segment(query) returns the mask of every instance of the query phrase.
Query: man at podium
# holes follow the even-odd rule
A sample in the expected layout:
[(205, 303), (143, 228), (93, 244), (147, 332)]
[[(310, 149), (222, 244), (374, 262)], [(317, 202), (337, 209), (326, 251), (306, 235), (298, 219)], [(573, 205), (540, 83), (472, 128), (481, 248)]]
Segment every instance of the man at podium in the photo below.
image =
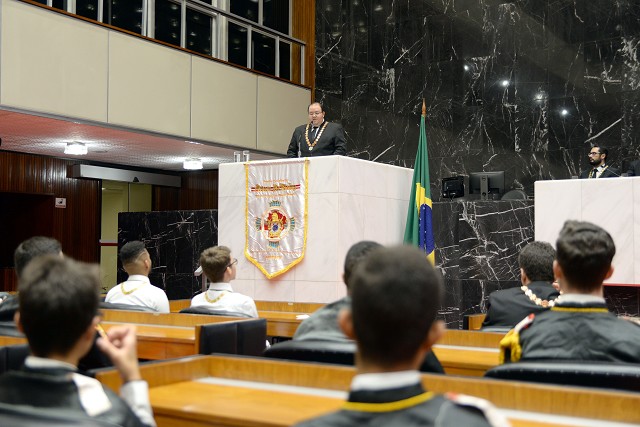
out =
[(325, 121), (325, 113), (320, 102), (314, 102), (308, 106), (309, 121), (307, 124), (296, 127), (293, 133), (287, 152), (287, 157), (291, 158), (300, 157), (312, 157), (332, 155), (346, 155), (346, 144), (343, 127), (339, 124)]

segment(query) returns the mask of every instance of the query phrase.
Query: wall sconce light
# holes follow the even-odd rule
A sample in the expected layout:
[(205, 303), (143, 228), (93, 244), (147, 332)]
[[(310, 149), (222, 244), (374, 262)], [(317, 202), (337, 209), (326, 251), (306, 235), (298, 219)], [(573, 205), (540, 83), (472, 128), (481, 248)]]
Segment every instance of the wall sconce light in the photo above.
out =
[(189, 158), (184, 160), (183, 164), (183, 168), (187, 170), (196, 170), (203, 169), (203, 163), (201, 159), (199, 158)]
[(65, 154), (74, 155), (85, 155), (89, 152), (88, 151), (87, 145), (81, 142), (70, 142), (66, 144), (64, 151)]

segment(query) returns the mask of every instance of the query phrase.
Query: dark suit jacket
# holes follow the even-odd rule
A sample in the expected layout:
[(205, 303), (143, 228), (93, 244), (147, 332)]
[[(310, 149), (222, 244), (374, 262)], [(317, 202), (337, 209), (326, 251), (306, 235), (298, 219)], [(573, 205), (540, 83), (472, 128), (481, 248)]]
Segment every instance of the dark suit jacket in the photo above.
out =
[[(619, 177), (621, 176), (619, 170), (610, 166), (603, 171), (599, 178)], [(592, 169), (591, 167), (591, 169), (587, 169), (581, 172), (580, 177), (580, 179), (584, 179), (589, 177), (589, 174)]]
[(630, 176), (640, 176), (640, 160), (636, 160), (632, 162), (631, 162), (628, 168), (627, 175)]
[[(498, 326), (513, 327), (531, 313), (540, 313), (549, 309), (537, 305), (526, 296), (519, 286), (513, 288), (492, 292), (489, 297), (487, 314), (483, 323), (482, 327)], [(552, 285), (546, 282), (533, 282), (528, 285), (530, 290), (540, 298), (544, 300), (554, 299), (559, 296), (559, 292), (554, 289)]]
[[(322, 133), (320, 139), (311, 151), (306, 142), (305, 133), (307, 124), (299, 126), (294, 130), (287, 152), (287, 157), (292, 158), (298, 157), (298, 144), (300, 147), (301, 157), (311, 157), (333, 155), (346, 155), (346, 142), (343, 127), (338, 123), (327, 122), (327, 126)], [(309, 139), (313, 144), (313, 140), (310, 134)]]

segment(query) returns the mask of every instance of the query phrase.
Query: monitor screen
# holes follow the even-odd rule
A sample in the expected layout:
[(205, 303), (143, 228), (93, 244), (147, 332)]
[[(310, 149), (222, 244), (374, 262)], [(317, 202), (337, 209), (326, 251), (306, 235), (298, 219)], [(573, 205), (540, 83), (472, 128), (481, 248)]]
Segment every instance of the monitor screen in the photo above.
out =
[(490, 172), (473, 172), (469, 174), (469, 194), (479, 194), (481, 199), (485, 200), (490, 198), (494, 199), (488, 195), (494, 195), (498, 196), (504, 194), (505, 190), (505, 182), (504, 171), (494, 171)]

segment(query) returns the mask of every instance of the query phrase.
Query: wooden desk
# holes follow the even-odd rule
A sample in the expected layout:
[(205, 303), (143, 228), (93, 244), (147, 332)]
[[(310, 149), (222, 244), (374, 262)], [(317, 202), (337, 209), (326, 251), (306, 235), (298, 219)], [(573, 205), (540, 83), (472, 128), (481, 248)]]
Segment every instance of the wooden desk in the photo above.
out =
[[(201, 356), (141, 366), (142, 375), (149, 382), (151, 403), (159, 426), (246, 426), (263, 427), (286, 426), (339, 408), (355, 372), (353, 368), (278, 361), (269, 359), (214, 356)], [(510, 419), (515, 427), (584, 426), (580, 419), (553, 421), (553, 415), (550, 420), (540, 421), (538, 413), (631, 423), (640, 423), (640, 394), (571, 387), (559, 387), (526, 383), (432, 375), (422, 375), (423, 381), (428, 389), (437, 393), (450, 391), (478, 396), (492, 401), (497, 407), (511, 411)], [(97, 379), (117, 391), (120, 386), (120, 377), (115, 371), (98, 372)], [(323, 389), (318, 391), (322, 396), (305, 394), (305, 389), (278, 388), (278, 385)]]
[(446, 374), (451, 375), (458, 375), (482, 377), (486, 371), (498, 365), (499, 363), (499, 351), (492, 349), (487, 349), (468, 347), (452, 346), (436, 344), (433, 348), (433, 352), (440, 362), (444, 369)]
[(500, 340), (504, 337), (505, 333), (488, 332), (461, 330), (451, 330), (447, 329), (442, 337), (437, 343), (441, 345), (447, 345), (475, 347), (498, 349)]
[[(159, 325), (141, 324), (135, 324), (136, 330), (138, 357), (142, 359), (155, 360), (167, 359), (194, 355), (198, 353), (195, 336), (195, 326), (189, 327), (183, 327)], [(108, 331), (110, 328), (124, 324), (131, 324), (134, 322), (101, 322), (104, 329)]]
[(27, 342), (26, 338), (24, 337), (23, 337), (22, 337), (0, 336), (0, 346), (14, 345), (17, 344), (26, 344)]
[[(258, 311), (263, 311), (290, 312), (311, 314), (326, 304), (319, 303), (300, 303), (277, 301), (255, 301)], [(170, 300), (169, 303), (171, 312), (178, 312), (181, 310), (190, 306), (191, 300), (189, 299), (182, 299), (180, 300)]]
[[(259, 317), (267, 320), (267, 335), (292, 338), (302, 320), (296, 317), (307, 313), (287, 311), (258, 311)], [(172, 312), (168, 314), (164, 313), (126, 312), (129, 313), (139, 313), (148, 317), (161, 315), (168, 316), (194, 316), (216, 318), (229, 320), (230, 319), (243, 319), (236, 317), (196, 315), (194, 314), (187, 314), (174, 312), (174, 306), (179, 307), (182, 302), (187, 300), (175, 300), (170, 302)], [(112, 311), (123, 311), (121, 310), (103, 310), (103, 312)], [(213, 323), (214, 319), (209, 321), (199, 323)], [(178, 319), (181, 317), (167, 317)]]

